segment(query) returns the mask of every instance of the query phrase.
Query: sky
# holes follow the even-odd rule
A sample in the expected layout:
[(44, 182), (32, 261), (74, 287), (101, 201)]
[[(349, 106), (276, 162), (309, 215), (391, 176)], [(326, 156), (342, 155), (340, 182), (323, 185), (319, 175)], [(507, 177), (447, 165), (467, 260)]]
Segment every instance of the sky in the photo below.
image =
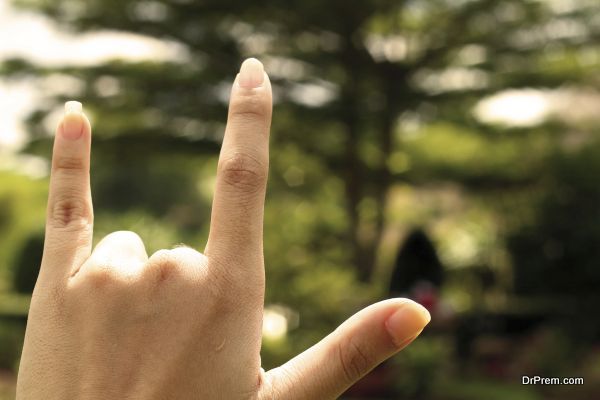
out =
[[(146, 59), (161, 60), (185, 60), (187, 54), (182, 46), (138, 35), (113, 32), (102, 32), (78, 35), (61, 31), (50, 19), (38, 14), (15, 9), (8, 0), (0, 0), (0, 61), (14, 57), (22, 57), (44, 66), (69, 65), (94, 65), (112, 58), (118, 58), (137, 61)], [(10, 81), (0, 78), (0, 153), (17, 150), (24, 144), (26, 136), (22, 122), (28, 113), (35, 108), (35, 102), (43, 98), (45, 92), (61, 85), (68, 87), (71, 83), (67, 78), (48, 82), (22, 81)]]

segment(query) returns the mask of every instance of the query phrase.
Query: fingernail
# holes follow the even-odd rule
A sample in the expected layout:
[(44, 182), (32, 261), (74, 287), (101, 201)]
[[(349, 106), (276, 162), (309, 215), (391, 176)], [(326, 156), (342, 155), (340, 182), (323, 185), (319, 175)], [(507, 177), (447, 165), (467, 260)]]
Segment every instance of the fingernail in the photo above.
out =
[(412, 301), (407, 301), (388, 318), (385, 324), (388, 331), (395, 345), (399, 348), (403, 347), (416, 338), (430, 321), (431, 317), (428, 311), (424, 307), (417, 303)]
[(402, 349), (414, 341), (420, 334), (423, 330), (424, 329), (422, 329), (417, 332), (417, 333), (405, 340), (399, 343), (394, 339), (394, 342), (396, 346), (398, 349)]
[(259, 87), (263, 84), (264, 78), (264, 68), (261, 62), (254, 58), (247, 58), (242, 64), (240, 70), (238, 83), (240, 87), (247, 88), (255, 88)]
[(76, 101), (67, 101), (65, 104), (65, 114), (63, 120), (63, 126), (62, 133), (63, 137), (70, 140), (74, 140), (79, 139), (82, 135), (83, 131), (82, 104)]

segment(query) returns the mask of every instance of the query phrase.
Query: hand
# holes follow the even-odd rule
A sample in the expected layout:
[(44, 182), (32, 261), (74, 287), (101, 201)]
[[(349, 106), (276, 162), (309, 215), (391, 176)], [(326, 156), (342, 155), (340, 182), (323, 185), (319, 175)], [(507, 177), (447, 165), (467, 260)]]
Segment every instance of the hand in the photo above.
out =
[(186, 399), (333, 399), (377, 365), (410, 343), (430, 320), (425, 308), (409, 300), (395, 299), (377, 303), (357, 313), (319, 343), (279, 368), (266, 372), (261, 369), (260, 352), (265, 279), (262, 246), (263, 212), (268, 169), (268, 140), (272, 109), (271, 86), (260, 62), (250, 58), (244, 62), (232, 88), (227, 126), (219, 160), (209, 238), (204, 254), (186, 247), (158, 251), (149, 257), (140, 238), (132, 232), (116, 232), (107, 236), (92, 250), (93, 213), (89, 176), (91, 133), (90, 123), (82, 112), (80, 103), (67, 102), (65, 115), (58, 126), (54, 144), (43, 261), (32, 300), (17, 386), (17, 400), (36, 399)]

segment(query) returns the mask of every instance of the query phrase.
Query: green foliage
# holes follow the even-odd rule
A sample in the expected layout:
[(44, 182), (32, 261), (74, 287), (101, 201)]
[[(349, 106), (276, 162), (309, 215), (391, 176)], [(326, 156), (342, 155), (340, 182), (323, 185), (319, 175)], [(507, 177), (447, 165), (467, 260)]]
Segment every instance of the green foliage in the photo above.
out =
[(438, 338), (424, 337), (413, 343), (403, 351), (401, 356), (393, 358), (394, 372), (393, 385), (398, 395), (403, 397), (412, 398), (421, 398), (434, 392), (441, 378), (440, 374), (444, 366), (444, 362), (448, 357), (448, 352), (451, 347), (445, 341)]
[(24, 334), (25, 329), (23, 325), (19, 323), (3, 322), (0, 326), (0, 343), (3, 343), (0, 347), (0, 369), (7, 369), (16, 372), (17, 368), (17, 363), (20, 357), (23, 344)]
[(18, 258), (15, 263), (15, 267), (13, 272), (14, 280), (13, 287), (16, 292), (32, 294), (37, 280), (42, 259), (44, 243), (44, 233), (37, 233), (27, 239), (19, 253)]
[(515, 264), (515, 288), (518, 293), (535, 294), (572, 295), (578, 297), (585, 295), (595, 295), (600, 284), (600, 274), (596, 261), (600, 256), (600, 251), (597, 242), (600, 237), (600, 189), (597, 184), (597, 177), (600, 172), (600, 142), (594, 141), (575, 152), (556, 154), (546, 177), (548, 189), (537, 205), (534, 219), (530, 224), (514, 234), (508, 241)]
[(475, 130), (451, 123), (437, 122), (423, 128), (417, 136), (403, 140), (403, 151), (407, 158), (406, 163), (411, 176), (425, 182), (435, 177), (456, 180), (471, 185), (492, 185), (499, 182), (520, 182), (528, 180), (539, 175), (540, 171), (546, 164), (548, 155), (553, 149), (553, 137), (544, 131), (518, 132), (512, 134), (507, 132), (499, 133), (487, 130)]
[[(599, 145), (588, 139), (596, 133), (598, 123), (554, 116), (539, 126), (518, 128), (484, 124), (473, 117), (472, 109), (481, 98), (509, 89), (534, 88), (549, 92), (569, 86), (574, 91), (597, 86), (599, 24), (598, 1), (479, 0), (469, 1), (432, 0), (333, 2), (264, 0), (259, 2), (219, 1), (14, 0), (15, 4), (47, 15), (62, 29), (73, 32), (112, 30), (150, 36), (176, 45), (182, 56), (168, 62), (111, 60), (98, 65), (49, 67), (18, 58), (0, 63), (0, 77), (13, 80), (36, 78), (43, 81), (66, 77), (77, 84), (71, 93), (59, 87), (28, 116), (30, 140), (24, 152), (49, 159), (52, 143), (45, 126), (46, 116), (71, 97), (81, 100), (94, 125), (92, 180), (96, 211), (95, 242), (113, 230), (134, 230), (142, 236), (150, 252), (182, 242), (200, 248), (207, 238), (217, 155), (223, 133), (229, 86), (242, 58), (255, 55), (264, 61), (272, 81), (276, 100), (271, 139), (271, 168), (265, 216), (266, 303), (284, 305), (299, 313), (299, 324), (283, 340), (263, 344), (264, 366), (274, 366), (313, 343), (362, 306), (382, 297), (399, 245), (408, 230), (419, 225), (427, 230), (444, 266), (452, 270), (443, 296), (458, 311), (506, 304), (512, 288), (524, 296), (569, 296), (581, 315), (573, 320), (574, 335), (592, 337), (597, 329), (582, 317), (585, 311), (593, 315), (597, 304), (594, 292), (600, 282), (598, 260)], [(37, 180), (10, 172), (0, 172), (0, 292), (9, 290), (10, 270), (34, 272), (37, 261), (17, 254), (43, 226), (47, 179)], [(450, 358), (448, 347), (428, 338), (409, 347), (398, 389), (406, 394), (421, 394), (428, 379), (435, 379), (440, 360)], [(488, 388), (487, 383), (464, 381), (450, 383), (438, 382), (460, 398), (509, 398), (538, 399), (531, 392), (508, 385)], [(587, 139), (584, 149), (573, 151), (568, 142), (577, 134)], [(484, 285), (481, 271), (498, 279)]]
[(14, 265), (17, 261), (18, 253), (23, 247), (26, 239), (31, 235), (43, 229), (45, 218), (45, 206), (47, 195), (47, 180), (32, 179), (22, 175), (0, 171), (0, 212), (1, 216), (0, 229), (0, 270), (0, 293), (12, 288)]
[(567, 333), (553, 327), (548, 327), (537, 332), (532, 337), (520, 356), (519, 363), (521, 371), (516, 371), (531, 375), (538, 374), (541, 376), (570, 376), (577, 367), (570, 356), (574, 352), (576, 347)]

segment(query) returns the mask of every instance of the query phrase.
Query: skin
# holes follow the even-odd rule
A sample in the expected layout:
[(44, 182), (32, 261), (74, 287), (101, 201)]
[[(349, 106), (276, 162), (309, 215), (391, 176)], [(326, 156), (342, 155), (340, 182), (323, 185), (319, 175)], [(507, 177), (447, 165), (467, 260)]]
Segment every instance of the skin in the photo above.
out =
[(371, 305), (353, 316), (320, 342), (285, 364), (266, 373), (261, 367), (260, 353), (265, 282), (262, 245), (263, 213), (268, 170), (269, 135), (272, 105), (271, 85), (258, 60), (250, 59), (244, 62), (232, 88), (227, 125), (218, 165), (209, 239), (203, 254), (189, 247), (161, 250), (148, 257), (141, 238), (132, 232), (116, 232), (108, 235), (92, 250), (93, 214), (89, 175), (91, 136), (90, 123), (83, 113), (75, 111), (64, 116), (56, 131), (48, 202), (46, 236), (42, 265), (32, 299), (17, 385), (17, 400), (42, 399), (269, 399), (334, 399), (373, 368), (405, 347), (420, 333), (431, 317), (423, 307), (407, 299), (391, 299)]

